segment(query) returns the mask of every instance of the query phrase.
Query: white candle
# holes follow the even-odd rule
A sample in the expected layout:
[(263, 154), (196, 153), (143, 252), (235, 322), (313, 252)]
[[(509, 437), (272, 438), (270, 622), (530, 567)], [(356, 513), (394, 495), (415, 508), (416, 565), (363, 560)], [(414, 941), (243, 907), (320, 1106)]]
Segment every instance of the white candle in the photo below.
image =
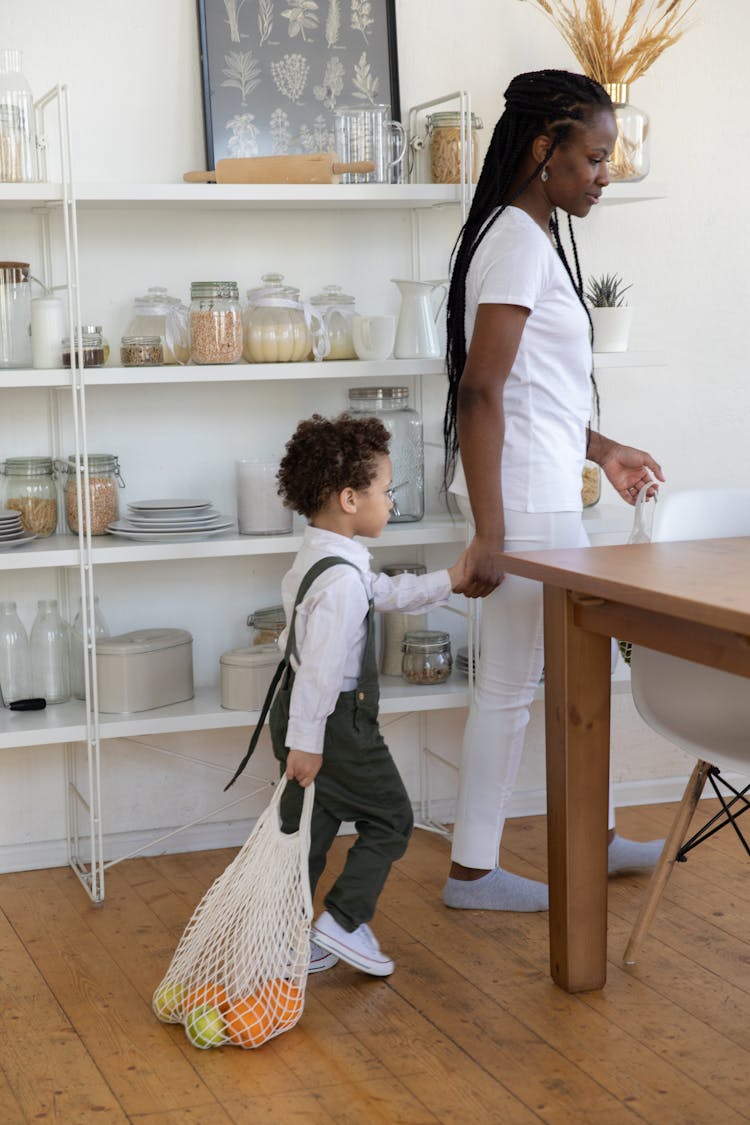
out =
[(278, 462), (251, 460), (241, 460), (236, 463), (237, 504), (239, 530), (240, 534), (255, 535), (285, 534), (292, 532), (292, 512), (285, 507), (278, 493), (276, 476), (279, 467)]
[(59, 298), (51, 296), (35, 298), (31, 303), (31, 332), (32, 366), (36, 369), (52, 369), (61, 367), (62, 346), (61, 342), (64, 335), (63, 303)]

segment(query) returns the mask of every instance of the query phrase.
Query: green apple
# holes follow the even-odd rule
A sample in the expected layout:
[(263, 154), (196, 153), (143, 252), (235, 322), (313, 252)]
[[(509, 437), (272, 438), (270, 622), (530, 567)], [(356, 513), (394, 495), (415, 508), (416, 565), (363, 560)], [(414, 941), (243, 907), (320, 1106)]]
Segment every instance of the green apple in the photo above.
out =
[(157, 1017), (164, 1022), (180, 1022), (180, 1011), (184, 997), (184, 988), (179, 982), (165, 981), (155, 991), (152, 1000), (152, 1006)]
[(221, 1045), (226, 1039), (226, 1025), (219, 1009), (204, 1005), (196, 1008), (190, 1012), (185, 1022), (186, 1034), (195, 1047), (203, 1049)]

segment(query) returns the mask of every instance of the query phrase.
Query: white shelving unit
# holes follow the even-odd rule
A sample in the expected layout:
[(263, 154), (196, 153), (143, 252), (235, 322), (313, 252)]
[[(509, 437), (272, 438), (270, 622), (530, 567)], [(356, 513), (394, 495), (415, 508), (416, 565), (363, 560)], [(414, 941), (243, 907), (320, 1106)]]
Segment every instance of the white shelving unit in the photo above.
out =
[[(299, 185), (73, 184), (62, 163), (59, 183), (0, 184), (0, 217), (22, 212), (39, 217), (43, 228), (62, 218), (65, 229), (66, 275), (70, 324), (81, 322), (77, 274), (79, 249), (78, 216), (138, 214), (182, 216), (190, 222), (240, 212), (279, 212), (278, 223), (290, 212), (383, 212), (409, 215), (414, 275), (420, 271), (420, 214), (436, 209), (457, 208), (461, 200), (461, 185)], [(218, 686), (199, 687), (192, 701), (132, 716), (99, 715), (94, 684), (87, 684), (86, 702), (73, 701), (42, 712), (18, 713), (0, 709), (0, 749), (65, 744), (69, 794), (69, 861), (94, 902), (104, 898), (103, 828), (100, 789), (100, 740), (250, 726), (258, 720), (258, 713), (227, 711), (220, 708)], [(107, 388), (131, 390), (209, 385), (254, 384), (260, 393), (271, 384), (312, 384), (325, 381), (414, 380), (420, 392), (443, 375), (442, 360), (408, 361), (393, 360), (376, 364), (358, 361), (318, 364), (202, 366), (36, 371), (0, 371), (0, 392), (48, 393), (50, 416), (57, 414), (56, 402), (62, 391), (70, 394), (76, 434), (76, 454), (88, 451), (86, 391), (107, 395)], [(293, 554), (300, 546), (302, 531), (298, 526), (291, 535), (258, 539), (231, 534), (203, 541), (176, 544), (131, 542), (117, 538), (97, 538), (60, 534), (0, 554), (0, 580), (4, 573), (52, 569), (62, 574), (77, 567), (85, 603), (91, 611), (99, 569), (120, 565), (242, 558), (258, 560)], [(425, 712), (465, 707), (469, 690), (466, 680), (456, 675), (445, 686), (415, 690), (401, 679), (382, 678), (382, 713)], [(428, 515), (421, 523), (389, 525), (374, 548), (418, 548), (465, 541), (464, 525), (446, 516)], [(659, 185), (613, 185), (603, 197), (606, 205), (663, 197)], [(596, 368), (660, 365), (665, 359), (651, 352), (596, 356)], [(621, 534), (623, 519), (595, 509), (587, 515), (595, 534)], [(76, 761), (84, 744), (86, 785), (80, 786)], [(78, 817), (83, 808), (87, 829), (79, 834)], [(88, 857), (82, 858), (81, 839), (88, 840)]]

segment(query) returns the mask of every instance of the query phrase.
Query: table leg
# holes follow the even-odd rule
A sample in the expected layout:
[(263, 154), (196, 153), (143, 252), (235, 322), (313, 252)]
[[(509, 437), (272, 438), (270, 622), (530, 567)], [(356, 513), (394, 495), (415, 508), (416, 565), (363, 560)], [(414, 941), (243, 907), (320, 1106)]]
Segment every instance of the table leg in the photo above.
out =
[(575, 603), (568, 591), (546, 586), (544, 592), (546, 736), (551, 974), (555, 982), (570, 993), (601, 988), (606, 979), (607, 865), (607, 830), (610, 718), (610, 638), (579, 629), (574, 622)]

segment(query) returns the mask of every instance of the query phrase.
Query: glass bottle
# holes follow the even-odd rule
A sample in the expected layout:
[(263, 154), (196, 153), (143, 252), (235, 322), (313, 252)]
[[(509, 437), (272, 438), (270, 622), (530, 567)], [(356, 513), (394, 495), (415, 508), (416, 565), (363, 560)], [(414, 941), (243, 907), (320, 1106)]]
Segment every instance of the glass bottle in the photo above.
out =
[(27, 699), (31, 696), (31, 681), (29, 640), (25, 629), (16, 611), (16, 602), (3, 600), (0, 604), (0, 689), (6, 706), (18, 700)]
[(33, 96), (29, 85), (22, 72), (22, 52), (14, 49), (0, 49), (0, 182), (25, 182), (38, 180), (38, 171)]
[(0, 369), (23, 369), (32, 367), (31, 319), (32, 309), (30, 271), (29, 263), (14, 261), (1, 261), (0, 266)]
[(32, 694), (37, 697), (43, 697), (48, 705), (66, 702), (70, 698), (69, 629), (59, 613), (57, 599), (39, 600), (37, 615), (32, 627), (30, 648), (31, 660)]
[(343, 292), (339, 285), (325, 285), (321, 292), (310, 298), (310, 305), (318, 311), (327, 330), (329, 346), (328, 352), (323, 356), (324, 360), (357, 359), (352, 336), (352, 318), (355, 313), (355, 298)]
[(57, 490), (52, 459), (45, 457), (18, 457), (6, 459), (1, 471), (6, 478), (2, 494), (5, 508), (20, 512), (23, 529), (39, 537), (49, 537), (56, 531), (58, 514), (57, 503)]
[(621, 182), (636, 182), (642, 180), (648, 174), (650, 166), (650, 139), (649, 118), (646, 112), (629, 103), (629, 86), (625, 83), (617, 83), (604, 86), (612, 101), (617, 127), (617, 137), (612, 155), (608, 166), (611, 180)]
[(236, 363), (242, 356), (243, 338), (238, 286), (236, 282), (212, 282), (192, 282), (189, 318), (190, 352), (193, 363), (203, 365)]
[[(79, 606), (70, 631), (70, 679), (71, 693), (74, 698), (81, 699), (85, 698), (84, 652), (88, 647), (83, 638), (82, 614), (82, 599), (79, 598)], [(100, 608), (100, 596), (94, 596), (94, 635), (96, 639), (110, 636), (110, 630)], [(92, 672), (91, 664), (89, 659), (89, 666), (90, 680)]]
[(445, 682), (451, 674), (452, 664), (450, 633), (436, 630), (408, 631), (404, 636), (403, 649), (402, 674), (409, 683), (420, 685), (431, 685)]
[(350, 411), (356, 414), (370, 414), (379, 418), (391, 435), (390, 450), (394, 496), (394, 505), (389, 517), (391, 523), (420, 521), (424, 515), (424, 463), (422, 421), (418, 412), (409, 407), (409, 389), (405, 387), (363, 387), (348, 389)]
[[(386, 675), (400, 676), (402, 672), (402, 647), (405, 634), (410, 631), (427, 629), (427, 614), (409, 614), (398, 611), (389, 611), (381, 614), (381, 672)], [(383, 573), (392, 576), (405, 573), (421, 575), (426, 574), (426, 566), (416, 563), (399, 563), (383, 566)]]

